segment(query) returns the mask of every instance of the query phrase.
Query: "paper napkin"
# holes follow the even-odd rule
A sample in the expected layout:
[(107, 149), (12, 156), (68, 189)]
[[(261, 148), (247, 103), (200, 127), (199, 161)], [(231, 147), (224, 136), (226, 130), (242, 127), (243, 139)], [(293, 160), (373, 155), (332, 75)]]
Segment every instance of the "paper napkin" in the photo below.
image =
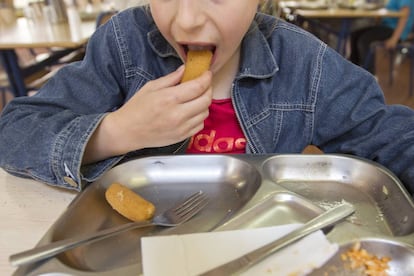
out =
[[(226, 231), (166, 236), (143, 237), (141, 241), (144, 276), (191, 276), (200, 274), (243, 255), (272, 241), (297, 228), (301, 224), (289, 224), (289, 225), (261, 228)], [(305, 275), (324, 264), (338, 249), (338, 245), (329, 242), (321, 231), (317, 231), (272, 255), (243, 273), (243, 275), (281, 275)]]

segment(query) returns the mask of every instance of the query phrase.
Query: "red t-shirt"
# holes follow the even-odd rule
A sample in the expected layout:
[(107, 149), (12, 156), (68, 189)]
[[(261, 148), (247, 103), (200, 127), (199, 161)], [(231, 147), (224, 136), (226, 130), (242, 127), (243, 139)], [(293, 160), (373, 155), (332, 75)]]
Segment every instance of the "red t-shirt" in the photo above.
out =
[(215, 100), (213, 99), (212, 103), (209, 108), (209, 114), (204, 123), (204, 129), (192, 137), (187, 149), (187, 153), (245, 153), (246, 140), (238, 121), (230, 97), (229, 99)]

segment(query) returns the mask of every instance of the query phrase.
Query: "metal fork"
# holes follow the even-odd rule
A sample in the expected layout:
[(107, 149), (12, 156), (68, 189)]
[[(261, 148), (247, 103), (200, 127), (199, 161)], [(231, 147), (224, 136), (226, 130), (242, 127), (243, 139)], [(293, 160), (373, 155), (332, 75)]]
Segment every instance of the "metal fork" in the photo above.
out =
[(201, 190), (186, 199), (182, 202), (157, 216), (151, 221), (137, 222), (132, 222), (93, 233), (86, 234), (71, 238), (65, 239), (19, 253), (10, 256), (9, 260), (12, 265), (17, 266), (31, 263), (52, 257), (60, 253), (76, 247), (82, 245), (94, 242), (133, 229), (154, 225), (171, 227), (179, 225), (190, 219), (205, 207), (208, 202), (206, 195)]

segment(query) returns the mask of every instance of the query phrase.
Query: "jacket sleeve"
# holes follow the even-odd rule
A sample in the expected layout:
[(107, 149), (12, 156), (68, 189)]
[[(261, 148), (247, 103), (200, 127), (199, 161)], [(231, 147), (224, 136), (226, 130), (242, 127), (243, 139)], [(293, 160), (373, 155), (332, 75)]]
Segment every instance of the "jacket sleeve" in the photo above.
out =
[[(337, 53), (329, 49), (324, 56), (322, 66), (321, 81), (318, 88), (315, 118), (314, 144), (318, 145), (326, 153), (345, 153), (360, 156), (377, 162), (385, 166), (398, 176), (410, 193), (414, 194), (414, 111), (406, 106), (398, 105), (387, 105), (384, 100), (383, 92), (374, 77), (363, 69), (339, 57)], [(338, 70), (324, 70), (324, 68), (335, 68)]]
[(77, 190), (81, 190), (84, 183), (94, 181), (105, 171), (119, 161), (121, 157), (116, 157), (88, 166), (80, 166), (86, 144), (94, 131), (106, 113), (118, 108), (125, 100), (125, 84), (124, 69), (121, 64), (114, 35), (110, 23), (97, 30), (88, 43), (85, 57), (83, 61), (67, 65), (58, 71), (56, 75), (34, 96), (16, 98), (7, 105), (0, 118), (0, 166), (10, 173), (25, 177), (30, 177), (42, 182)]

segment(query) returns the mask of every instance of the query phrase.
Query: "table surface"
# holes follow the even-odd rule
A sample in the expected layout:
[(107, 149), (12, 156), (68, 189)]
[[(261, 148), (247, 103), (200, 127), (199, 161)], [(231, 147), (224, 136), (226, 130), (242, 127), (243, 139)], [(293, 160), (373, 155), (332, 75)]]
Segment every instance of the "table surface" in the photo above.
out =
[(0, 25), (0, 49), (26, 48), (49, 47), (67, 47), (65, 48), (77, 47), (85, 44), (96, 29), (96, 24), (95, 20), (89, 20), (72, 23), (66, 23), (52, 24), (45, 21), (38, 22), (34, 22), (22, 17), (23, 18), (18, 18), (14, 24), (6, 25)]
[(57, 188), (28, 179), (20, 178), (10, 175), (0, 168), (0, 227), (1, 231), (0, 240), (0, 275), (11, 275), (17, 269), (10, 265), (8, 259), (10, 255), (32, 248), (37, 244), (52, 225), (65, 210), (68, 205), (75, 197), (77, 193), (69, 190)]
[(347, 8), (342, 8), (338, 7), (332, 8), (303, 8), (300, 1), (280, 1), (278, 5), (281, 9), (288, 8), (294, 10), (294, 13), (300, 15), (304, 17), (313, 18), (353, 18), (368, 17), (372, 18), (389, 17), (398, 17), (402, 16), (402, 11), (391, 11), (384, 8), (376, 9), (369, 9)]
[(307, 9), (296, 9), (294, 13), (304, 17), (313, 18), (355, 18), (368, 17), (372, 18), (389, 17), (398, 17), (402, 16), (402, 12), (398, 11), (391, 11), (384, 8), (374, 10), (348, 9), (339, 8), (335, 9), (313, 9), (315, 10)]

